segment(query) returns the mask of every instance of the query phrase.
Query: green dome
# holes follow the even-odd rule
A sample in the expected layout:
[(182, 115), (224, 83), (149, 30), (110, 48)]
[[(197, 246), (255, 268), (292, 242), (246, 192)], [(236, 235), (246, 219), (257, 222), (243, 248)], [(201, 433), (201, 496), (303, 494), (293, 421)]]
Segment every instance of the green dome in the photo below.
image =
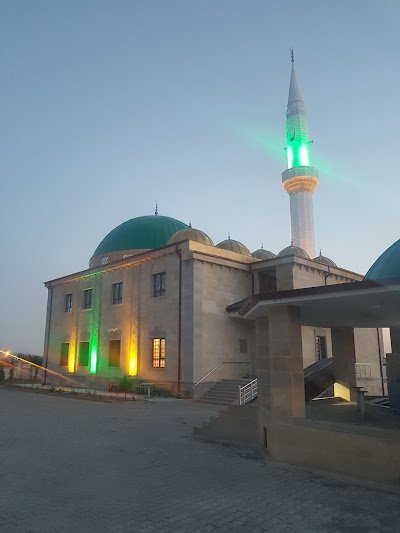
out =
[(102, 241), (96, 249), (92, 257), (109, 253), (124, 250), (139, 250), (159, 248), (166, 245), (170, 237), (178, 231), (189, 227), (182, 222), (169, 217), (156, 215), (150, 215), (131, 219), (118, 226), (109, 233)]
[(370, 268), (364, 278), (366, 280), (371, 280), (375, 281), (393, 278), (400, 278), (400, 240), (398, 240), (385, 251), (381, 255)]

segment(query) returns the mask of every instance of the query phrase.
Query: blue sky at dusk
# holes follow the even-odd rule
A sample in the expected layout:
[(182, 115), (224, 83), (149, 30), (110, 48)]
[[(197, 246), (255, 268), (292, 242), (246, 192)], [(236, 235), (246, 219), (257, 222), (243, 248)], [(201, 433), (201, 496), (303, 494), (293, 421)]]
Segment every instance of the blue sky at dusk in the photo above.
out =
[(316, 246), (340, 266), (363, 274), (379, 254), (400, 237), (398, 204), (399, 172), (396, 159), (399, 152), (399, 38), (400, 4), (397, 0), (337, 0), (333, 3), (314, 0), (275, 2), (264, 0), (117, 0), (19, 1), (3, 0), (0, 4), (0, 55), (1, 87), (0, 169), (2, 208), (0, 212), (2, 248), (0, 318), (0, 348), (42, 354), (47, 293), (42, 282), (86, 268), (96, 246), (110, 230), (127, 219), (153, 213), (157, 200), (160, 214), (171, 216), (204, 230), (217, 243), (229, 235), (254, 250), (262, 245), (276, 253), (290, 243), (289, 199), (281, 184), (281, 174), (285, 167), (285, 115), (290, 73), (289, 47), (294, 46), (297, 73), (306, 106), (312, 140), (312, 163), (319, 168), (320, 184), (314, 194)]

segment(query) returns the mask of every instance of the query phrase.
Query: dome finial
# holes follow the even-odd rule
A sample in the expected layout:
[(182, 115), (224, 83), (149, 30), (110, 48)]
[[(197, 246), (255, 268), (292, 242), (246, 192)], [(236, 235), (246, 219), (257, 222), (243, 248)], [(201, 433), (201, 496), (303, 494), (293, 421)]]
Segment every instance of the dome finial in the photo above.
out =
[(261, 245), (261, 249), (263, 249), (263, 242)]
[(319, 256), (322, 257), (322, 252), (320, 247), (319, 252)]
[(293, 237), (291, 240), (291, 245), (293, 248)]
[(158, 202), (156, 202), (155, 210), (155, 214), (157, 217), (158, 213)]
[(230, 235), (230, 231), (228, 234), (228, 239), (230, 240), (231, 239)]
[(292, 47), (290, 49), (290, 53), (292, 65), (294, 62), (294, 51)]
[(189, 228), (192, 228), (192, 225), (190, 220), (189, 223)]

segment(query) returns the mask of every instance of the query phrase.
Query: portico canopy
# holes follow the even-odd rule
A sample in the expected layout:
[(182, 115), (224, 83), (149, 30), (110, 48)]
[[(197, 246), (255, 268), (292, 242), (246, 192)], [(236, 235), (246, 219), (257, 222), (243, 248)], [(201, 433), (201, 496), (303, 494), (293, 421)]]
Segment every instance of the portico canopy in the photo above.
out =
[(400, 277), (378, 281), (367, 280), (356, 282), (334, 285), (282, 291), (273, 293), (263, 293), (252, 296), (227, 308), (227, 312), (237, 312), (246, 319), (253, 319), (267, 315), (270, 309), (280, 306), (295, 306), (301, 310), (301, 324), (306, 326), (323, 327), (349, 327), (358, 328), (381, 327), (400, 327)]

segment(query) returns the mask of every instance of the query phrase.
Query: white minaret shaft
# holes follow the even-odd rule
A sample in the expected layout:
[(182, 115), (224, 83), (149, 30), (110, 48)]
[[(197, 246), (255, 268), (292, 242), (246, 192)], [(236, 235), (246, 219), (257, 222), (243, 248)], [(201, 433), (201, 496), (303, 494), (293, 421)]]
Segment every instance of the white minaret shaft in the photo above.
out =
[(291, 234), (292, 236), (293, 245), (302, 248), (312, 259), (316, 257), (315, 248), (315, 237), (314, 230), (313, 209), (312, 192), (300, 191), (290, 195)]
[(304, 104), (298, 84), (294, 67), (293, 51), (291, 51), (292, 66), (287, 110), (286, 115), (286, 131), (288, 168), (282, 175), (283, 186), (290, 196), (291, 229), (293, 245), (304, 249), (311, 258), (315, 258), (315, 241), (312, 198), (313, 192), (318, 182), (316, 169), (310, 165), (310, 143), (308, 135), (308, 127)]

